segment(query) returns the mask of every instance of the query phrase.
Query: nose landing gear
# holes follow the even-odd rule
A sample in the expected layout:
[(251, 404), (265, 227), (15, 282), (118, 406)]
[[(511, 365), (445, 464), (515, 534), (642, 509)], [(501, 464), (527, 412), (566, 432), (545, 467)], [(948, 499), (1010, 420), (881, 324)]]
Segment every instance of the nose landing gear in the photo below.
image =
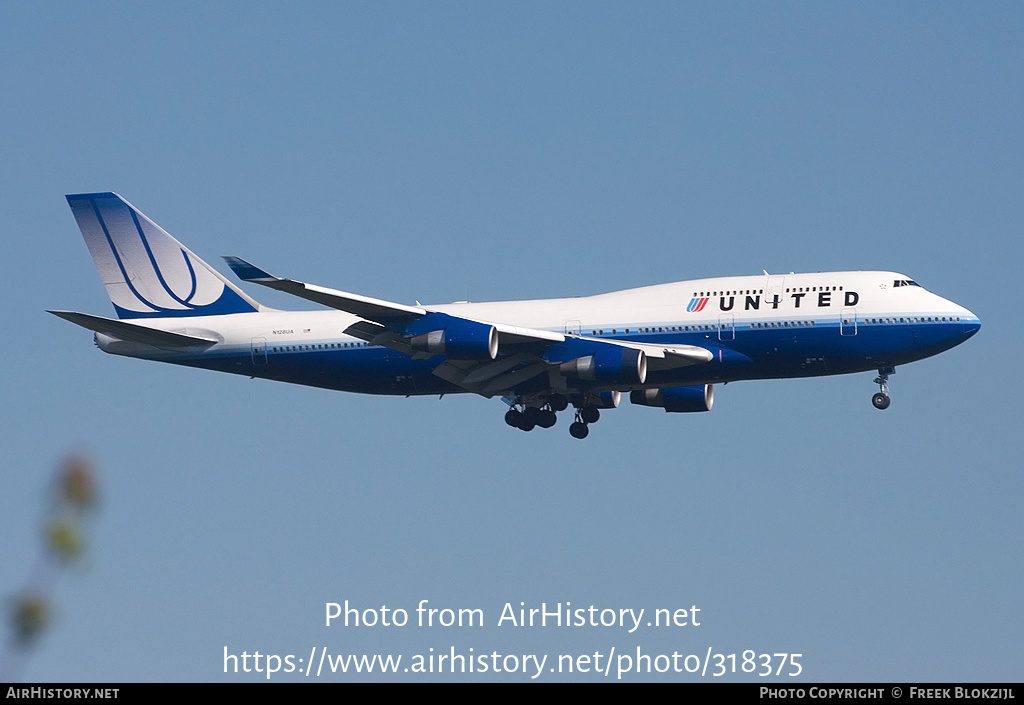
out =
[(888, 379), (890, 374), (895, 374), (895, 367), (885, 367), (878, 370), (878, 377), (873, 381), (880, 386), (880, 390), (872, 396), (872, 404), (876, 409), (883, 410), (889, 407), (891, 401), (889, 395)]

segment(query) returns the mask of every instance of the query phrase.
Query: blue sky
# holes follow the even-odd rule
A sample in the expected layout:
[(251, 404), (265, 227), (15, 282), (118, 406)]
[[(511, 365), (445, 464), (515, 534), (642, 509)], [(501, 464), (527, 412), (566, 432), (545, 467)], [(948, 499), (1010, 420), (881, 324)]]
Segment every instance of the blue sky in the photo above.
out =
[[(1019, 263), (1022, 255), (1024, 10), (1016, 3), (512, 3), (36, 3), (0, 6), (0, 127), (6, 336), (0, 489), (0, 593), (14, 594), (32, 568), (47, 485), (60, 458), (72, 450), (89, 454), (102, 474), (103, 506), (92, 527), (87, 564), (63, 577), (56, 591), (57, 615), (23, 674), (38, 681), (261, 681), (263, 674), (224, 674), (223, 654), (393, 653), (581, 654), (799, 652), (806, 681), (1020, 681), (1021, 544)], [(361, 397), (106, 356), (87, 333), (43, 312), (55, 307), (111, 316), (112, 311), (63, 195), (116, 190), (207, 261), (235, 254), (282, 275), (395, 301), (493, 300), (581, 295), (690, 278), (768, 272), (882, 269), (899, 271), (981, 316), (982, 331), (961, 348), (897, 370), (887, 412), (871, 408), (872, 375), (732, 384), (717, 389), (713, 413), (679, 416), (627, 405), (605, 415), (584, 443), (568, 437), (564, 424), (528, 435), (506, 427), (496, 399)], [(497, 627), (506, 602), (606, 608), (702, 608), (699, 628)], [(464, 629), (324, 627), (325, 602), (413, 610), (424, 598), (437, 608), (479, 608), (487, 625)], [(245, 289), (264, 304), (309, 308), (274, 291)], [(542, 680), (604, 680), (603, 675), (543, 673)], [(463, 677), (529, 681), (522, 673)], [(400, 674), (413, 682), (453, 676)]]

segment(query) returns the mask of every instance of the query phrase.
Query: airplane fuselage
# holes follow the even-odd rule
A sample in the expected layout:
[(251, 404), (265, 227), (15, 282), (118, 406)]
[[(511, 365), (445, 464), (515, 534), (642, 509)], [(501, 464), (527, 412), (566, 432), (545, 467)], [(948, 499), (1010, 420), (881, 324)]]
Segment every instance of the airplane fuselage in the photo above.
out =
[[(973, 313), (916, 285), (908, 276), (891, 272), (836, 272), (828, 273), (730, 277), (684, 281), (576, 298), (431, 305), (427, 309), (482, 322), (496, 322), (590, 338), (668, 345), (697, 345), (712, 351), (714, 358), (707, 364), (650, 372), (643, 384), (612, 385), (620, 391), (747, 380), (843, 374), (892, 367), (934, 355), (963, 342), (981, 326)], [(445, 357), (438, 355), (420, 359), (343, 334), (359, 317), (340, 311), (265, 311), (201, 317), (146, 319), (144, 325), (169, 331), (209, 335), (221, 341), (202, 352), (166, 351), (97, 334), (97, 344), (107, 352), (350, 392), (411, 395), (466, 392), (433, 373)]]
[(66, 196), (117, 315), (117, 320), (69, 310), (51, 313), (94, 332), (98, 347), (111, 353), (331, 389), (374, 394), (417, 395), (469, 392), (486, 397), (500, 396), (509, 405), (504, 422), (523, 431), (554, 426), (559, 412), (576, 407), (569, 434), (582, 440), (603, 409), (616, 407), (625, 391), (632, 403), (681, 413), (711, 410), (714, 384), (741, 380), (818, 376), (878, 370), (872, 405), (881, 410), (890, 406), (887, 379), (896, 366), (934, 355), (962, 342), (979, 330), (979, 319), (968, 310), (923, 289), (904, 275), (891, 272), (844, 272), (728, 277), (678, 282), (574, 298), (476, 303), (462, 302), (432, 306), (402, 304), (275, 276), (238, 257), (224, 258), (237, 278), (326, 306), (328, 311), (281, 311), (262, 306), (116, 193), (102, 192)]

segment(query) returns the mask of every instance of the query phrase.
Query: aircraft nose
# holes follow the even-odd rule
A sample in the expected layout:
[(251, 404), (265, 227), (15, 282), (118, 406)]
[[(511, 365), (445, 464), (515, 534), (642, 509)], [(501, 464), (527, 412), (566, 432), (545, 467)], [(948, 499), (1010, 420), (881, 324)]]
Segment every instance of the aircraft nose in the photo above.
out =
[(980, 319), (971, 311), (957, 304), (956, 308), (959, 314), (956, 319), (962, 324), (962, 335), (961, 340), (966, 340), (971, 337), (979, 331), (981, 326)]

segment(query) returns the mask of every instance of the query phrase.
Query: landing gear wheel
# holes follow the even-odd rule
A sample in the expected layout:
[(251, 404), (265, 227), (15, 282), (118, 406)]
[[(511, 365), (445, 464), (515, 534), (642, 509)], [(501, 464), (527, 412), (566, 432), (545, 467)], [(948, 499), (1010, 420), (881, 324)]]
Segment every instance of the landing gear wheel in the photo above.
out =
[(548, 404), (552, 411), (559, 412), (565, 410), (568, 406), (569, 402), (568, 398), (561, 394), (554, 394), (548, 397)]
[(504, 418), (507, 425), (515, 428), (519, 427), (522, 415), (518, 410), (510, 408), (506, 413)]
[(874, 382), (879, 385), (879, 391), (872, 396), (872, 404), (876, 409), (883, 410), (889, 407), (890, 403), (888, 380), (890, 375), (895, 373), (895, 368), (890, 366), (881, 368), (877, 371), (879, 373)]
[(537, 420), (534, 414), (530, 413), (529, 409), (524, 412), (521, 412), (511, 407), (506, 413), (504, 418), (507, 425), (525, 431), (532, 431), (537, 424)]
[(526, 407), (521, 414), (518, 428), (524, 431), (532, 431), (538, 424), (538, 419), (540, 410), (535, 407)]
[(596, 406), (590, 405), (585, 405), (580, 410), (580, 419), (586, 424), (596, 423), (600, 417), (600, 411)]
[(579, 421), (571, 423), (569, 430), (571, 436), (578, 439), (582, 439), (586, 438), (589, 432), (587, 424)]
[(540, 410), (536, 422), (538, 426), (545, 429), (550, 428), (556, 424), (557, 417), (554, 411), (550, 410)]

